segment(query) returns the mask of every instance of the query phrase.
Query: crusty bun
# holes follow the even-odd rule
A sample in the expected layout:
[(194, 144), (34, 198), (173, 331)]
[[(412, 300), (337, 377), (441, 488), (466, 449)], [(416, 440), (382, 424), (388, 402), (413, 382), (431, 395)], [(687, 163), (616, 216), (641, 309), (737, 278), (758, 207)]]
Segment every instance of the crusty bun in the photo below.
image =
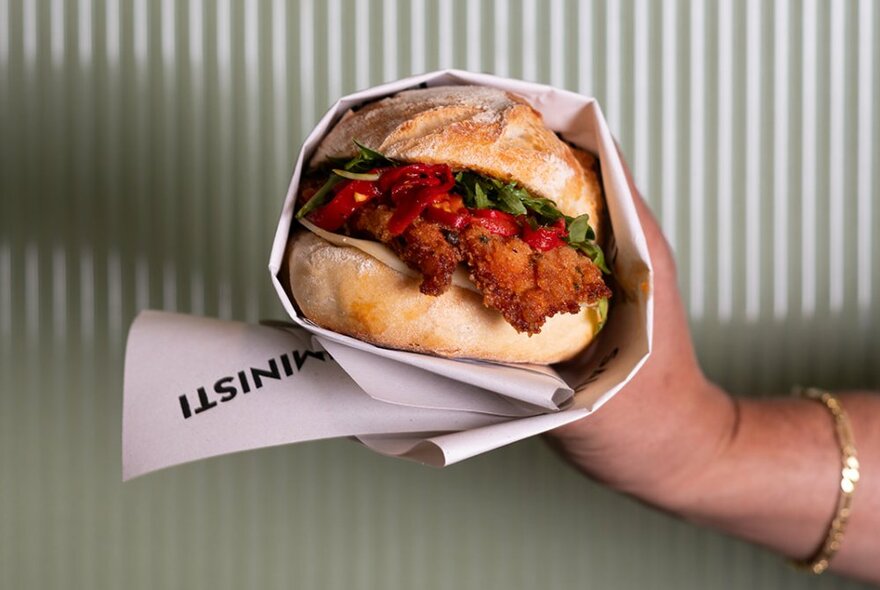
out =
[(578, 154), (544, 125), (541, 115), (521, 98), (499, 89), (477, 86), (449, 86), (406, 91), (369, 104), (356, 111), (349, 111), (321, 142), (309, 164), (313, 169), (331, 158), (356, 156), (353, 139), (395, 160), (449, 165), (454, 169), (468, 169), (506, 181), (515, 181), (536, 195), (554, 200), (561, 211), (573, 217), (589, 212), (591, 222), (600, 220), (603, 202), (601, 189), (594, 171), (595, 159), (585, 151)]
[(587, 193), (589, 219), (596, 235), (596, 241), (600, 246), (605, 247), (605, 231), (607, 223), (607, 210), (604, 202), (598, 159), (593, 154), (577, 148), (572, 148), (572, 152), (583, 170)]
[[(495, 310), (485, 307), (479, 294), (455, 285), (438, 298), (420, 293), (419, 280), (396, 271), (358, 249), (334, 245), (301, 228), (293, 231), (287, 255), (291, 292), (303, 315), (323, 327), (386, 347), (487, 360), (548, 364), (572, 358), (590, 342), (597, 330), (597, 313), (586, 308), (575, 314), (558, 314), (548, 319), (536, 336), (518, 332)], [(406, 91), (347, 113), (318, 146), (310, 164), (314, 169), (332, 158), (354, 157), (353, 139), (399, 162), (447, 163), (454, 169), (467, 169), (522, 185), (534, 194), (554, 200), (562, 212), (573, 217), (588, 212), (595, 227), (604, 217), (604, 205), (594, 157), (585, 152), (577, 153), (543, 125), (542, 116), (521, 98), (497, 89), (474, 86), (453, 86)]]
[(449, 357), (463, 357), (486, 360), (548, 364), (571, 358), (588, 344), (596, 331), (597, 313), (585, 308), (577, 314), (558, 314), (547, 320), (539, 334), (531, 336), (517, 332), (497, 311), (484, 307), (480, 294), (454, 285), (439, 297), (423, 295), (419, 290), (420, 279), (402, 274), (356, 248), (335, 246), (308, 231), (297, 231), (288, 252), (288, 268), (292, 295), (304, 315), (320, 326), (389, 348), (431, 353)]

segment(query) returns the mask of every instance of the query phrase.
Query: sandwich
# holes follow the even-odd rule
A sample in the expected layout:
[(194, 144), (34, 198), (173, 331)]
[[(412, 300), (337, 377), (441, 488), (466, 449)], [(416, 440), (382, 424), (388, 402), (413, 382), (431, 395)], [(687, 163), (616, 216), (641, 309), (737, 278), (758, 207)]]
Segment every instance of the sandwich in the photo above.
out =
[(287, 281), (293, 301), (303, 316), (319, 326), (384, 347), (428, 353), (448, 357), (522, 363), (550, 364), (572, 358), (592, 342), (607, 318), (611, 276), (601, 247), (610, 237), (598, 163), (593, 155), (568, 144), (544, 125), (541, 115), (522, 98), (504, 90), (479, 86), (450, 86), (408, 90), (348, 111), (319, 144), (300, 183), (295, 208), (296, 220), (286, 251)]

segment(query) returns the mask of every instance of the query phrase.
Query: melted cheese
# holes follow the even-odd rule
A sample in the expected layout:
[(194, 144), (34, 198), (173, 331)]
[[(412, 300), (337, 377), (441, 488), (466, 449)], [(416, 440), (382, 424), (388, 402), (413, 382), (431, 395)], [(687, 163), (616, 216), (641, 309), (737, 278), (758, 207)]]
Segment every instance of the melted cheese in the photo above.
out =
[[(336, 246), (343, 247), (353, 247), (372, 257), (398, 272), (414, 278), (421, 278), (421, 274), (407, 266), (392, 250), (383, 244), (374, 241), (355, 238), (330, 232), (319, 227), (305, 219), (300, 219), (299, 223), (318, 236)], [(452, 274), (452, 284), (472, 291), (481, 295), (479, 290), (470, 279), (466, 269), (460, 264)], [(592, 323), (601, 329), (605, 321), (605, 313), (599, 309), (599, 302), (591, 306), (581, 305), (590, 309)]]
[[(336, 246), (343, 247), (353, 247), (372, 257), (398, 272), (416, 278), (421, 278), (421, 274), (407, 266), (390, 248), (378, 242), (355, 238), (326, 231), (305, 219), (300, 219), (299, 223), (318, 236)], [(467, 272), (463, 266), (459, 264), (452, 276), (452, 284), (472, 291), (476, 293), (481, 293), (470, 279)]]

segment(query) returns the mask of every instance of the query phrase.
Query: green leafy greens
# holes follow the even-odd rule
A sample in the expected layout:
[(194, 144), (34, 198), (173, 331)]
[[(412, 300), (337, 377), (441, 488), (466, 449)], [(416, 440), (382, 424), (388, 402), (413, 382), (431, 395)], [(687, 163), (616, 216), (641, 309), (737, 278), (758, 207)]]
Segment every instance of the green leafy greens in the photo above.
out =
[(513, 182), (507, 183), (469, 171), (463, 171), (456, 174), (456, 185), (463, 196), (466, 206), (473, 208), (493, 208), (515, 215), (524, 215), (530, 212), (543, 223), (550, 224), (561, 218), (565, 220), (568, 236), (565, 240), (569, 245), (585, 254), (606, 274), (610, 274), (603, 252), (595, 241), (596, 235), (590, 223), (588, 214), (572, 217), (563, 214), (552, 200), (531, 194), (527, 190)]
[(332, 173), (322, 187), (300, 208), (296, 215), (296, 219), (300, 219), (322, 206), (330, 200), (331, 194), (333, 187), (344, 179)]
[[(456, 189), (462, 196), (467, 208), (496, 209), (516, 216), (532, 214), (542, 224), (552, 224), (561, 218), (565, 220), (568, 235), (565, 241), (572, 247), (586, 254), (603, 273), (610, 274), (602, 249), (595, 241), (596, 237), (587, 213), (574, 218), (563, 214), (551, 199), (533, 195), (529, 191), (513, 182), (506, 182), (469, 171), (462, 171), (455, 175)], [(331, 197), (333, 187), (345, 178), (357, 178), (375, 168), (400, 165), (394, 161), (354, 140), (358, 153), (353, 159), (332, 159), (333, 168), (343, 168), (340, 172), (331, 171), (329, 178), (325, 183), (296, 214), (296, 218), (300, 219), (328, 202)], [(528, 222), (536, 228), (533, 218), (529, 217)]]
[(398, 164), (397, 163), (378, 152), (362, 144), (356, 140), (353, 141), (358, 150), (358, 155), (353, 159), (346, 161), (342, 167), (347, 171), (357, 173), (363, 173), (377, 167), (385, 167)]
[(342, 167), (343, 171), (348, 174), (342, 174), (332, 171), (326, 182), (321, 187), (302, 207), (296, 214), (296, 219), (300, 219), (327, 203), (331, 199), (333, 187), (346, 178), (351, 178), (355, 175), (362, 175), (377, 167), (385, 167), (397, 164), (382, 154), (367, 147), (355, 140), (354, 143), (358, 149), (358, 153), (353, 159), (332, 159), (331, 163), (336, 168)]

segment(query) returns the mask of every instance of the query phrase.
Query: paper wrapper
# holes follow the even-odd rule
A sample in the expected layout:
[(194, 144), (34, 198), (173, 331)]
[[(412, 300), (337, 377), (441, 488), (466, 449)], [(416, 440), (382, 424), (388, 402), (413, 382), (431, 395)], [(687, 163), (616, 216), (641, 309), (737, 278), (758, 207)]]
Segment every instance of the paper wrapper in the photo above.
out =
[[(335, 103), (303, 144), (286, 197), (270, 257), (270, 276), (293, 324), (252, 325), (153, 311), (140, 313), (130, 329), (126, 357), (123, 422), (123, 479), (181, 463), (249, 449), (350, 435), (377, 452), (442, 467), (588, 416), (599, 408), (632, 377), (650, 353), (653, 302), (651, 268), (645, 240), (614, 141), (596, 100), (543, 85), (454, 70), (445, 70), (404, 79), (347, 96)], [(551, 367), (454, 360), (380, 348), (316, 326), (298, 315), (278, 277), (293, 220), (295, 198), (303, 168), (324, 135), (350, 107), (413, 87), (466, 84), (493, 86), (522, 95), (564, 139), (599, 156), (613, 237), (605, 252), (618, 285), (605, 328), (587, 350), (573, 361)]]

